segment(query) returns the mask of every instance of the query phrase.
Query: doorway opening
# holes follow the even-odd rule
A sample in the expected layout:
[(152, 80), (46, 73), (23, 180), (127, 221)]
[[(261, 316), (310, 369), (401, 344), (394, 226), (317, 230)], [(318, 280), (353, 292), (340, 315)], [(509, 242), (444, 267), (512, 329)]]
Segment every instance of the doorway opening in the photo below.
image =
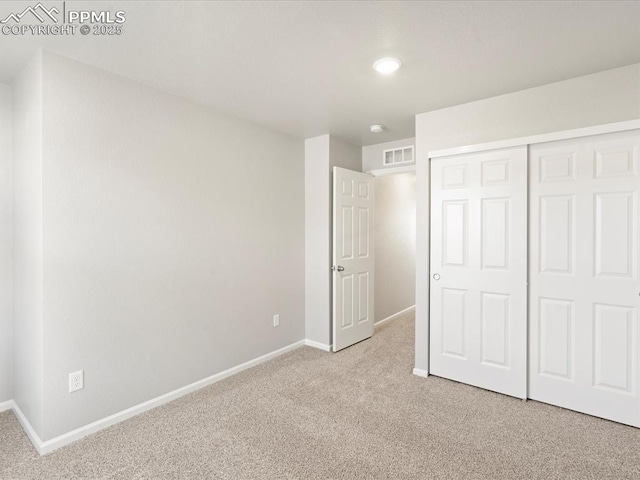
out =
[(414, 171), (388, 169), (381, 174), (372, 175), (334, 167), (333, 176), (333, 246), (332, 330), (333, 351), (337, 351), (373, 336), (375, 325), (391, 320), (411, 311), (415, 305), (415, 268), (416, 188)]
[(414, 308), (415, 304), (416, 202), (416, 172), (406, 172), (375, 177), (374, 184), (376, 192), (374, 233), (375, 243), (375, 266), (376, 280), (374, 297), (375, 301), (375, 323), (379, 324), (392, 319), (398, 315)]

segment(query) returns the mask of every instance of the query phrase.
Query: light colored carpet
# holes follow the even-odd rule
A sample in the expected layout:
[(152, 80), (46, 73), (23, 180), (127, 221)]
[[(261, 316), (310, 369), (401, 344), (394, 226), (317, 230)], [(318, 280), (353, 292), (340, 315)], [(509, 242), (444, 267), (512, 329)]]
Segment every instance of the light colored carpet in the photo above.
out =
[(419, 378), (411, 375), (413, 360), (413, 313), (379, 327), (373, 338), (334, 355), (305, 347), (188, 396), (124, 422), (41, 458), (36, 454), (11, 411), (0, 414), (0, 479), (192, 479), (209, 478), (240, 479), (593, 479), (640, 479), (640, 430), (535, 402), (518, 400), (435, 377)]

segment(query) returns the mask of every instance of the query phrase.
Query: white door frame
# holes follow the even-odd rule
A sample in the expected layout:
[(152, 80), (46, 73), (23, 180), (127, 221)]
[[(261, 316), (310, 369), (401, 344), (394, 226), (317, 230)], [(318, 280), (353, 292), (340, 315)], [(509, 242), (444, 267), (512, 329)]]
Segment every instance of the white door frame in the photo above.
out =
[(417, 218), (416, 233), (416, 306), (415, 343), (415, 357), (413, 374), (425, 377), (429, 375), (429, 328), (429, 308), (430, 302), (429, 281), (430, 233), (429, 229), (431, 204), (430, 199), (430, 159), (466, 153), (486, 151), (495, 149), (534, 144), (609, 133), (640, 129), (640, 119), (627, 121), (550, 133), (473, 145), (426, 152), (422, 154), (419, 150), (420, 144), (416, 145), (417, 149), (416, 162), (416, 179), (417, 183), (416, 200), (416, 212)]
[(415, 173), (416, 169), (416, 164), (405, 166), (401, 166), (378, 169), (371, 170), (364, 172), (374, 176), (375, 177), (393, 175), (398, 174), (411, 173)]

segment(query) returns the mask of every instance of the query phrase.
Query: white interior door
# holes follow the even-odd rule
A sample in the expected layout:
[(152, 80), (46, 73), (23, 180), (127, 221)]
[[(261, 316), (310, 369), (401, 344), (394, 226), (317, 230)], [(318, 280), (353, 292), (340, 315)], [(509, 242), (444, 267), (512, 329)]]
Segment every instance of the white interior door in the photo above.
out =
[(527, 330), (526, 326), (527, 304), (527, 150), (525, 146), (431, 160), (431, 209), (430, 373), (436, 375), (521, 398), (526, 398)]
[(530, 218), (531, 243), (530, 270), (530, 398), (640, 427), (640, 400), (638, 396), (640, 369), (638, 314), (640, 307), (638, 216), (640, 131), (627, 132), (532, 146), (530, 152), (530, 183), (531, 187)]
[(374, 238), (373, 234), (374, 192), (373, 176), (333, 166), (333, 350), (337, 351), (373, 336), (374, 327)]

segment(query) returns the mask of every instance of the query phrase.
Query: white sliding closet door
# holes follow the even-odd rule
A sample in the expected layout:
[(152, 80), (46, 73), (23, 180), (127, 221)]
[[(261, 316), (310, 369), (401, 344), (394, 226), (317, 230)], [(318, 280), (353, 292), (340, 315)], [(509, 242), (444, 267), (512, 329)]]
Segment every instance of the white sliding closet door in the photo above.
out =
[(431, 228), (430, 373), (491, 390), (522, 398), (526, 397), (527, 354), (526, 333), (527, 298), (526, 294), (527, 242), (527, 148), (524, 146), (431, 160)]
[(639, 208), (639, 165), (640, 131), (626, 132), (530, 146), (530, 359), (529, 396), (533, 399), (640, 427), (640, 369), (638, 312), (640, 308), (640, 285), (638, 280), (640, 255), (638, 238)]

